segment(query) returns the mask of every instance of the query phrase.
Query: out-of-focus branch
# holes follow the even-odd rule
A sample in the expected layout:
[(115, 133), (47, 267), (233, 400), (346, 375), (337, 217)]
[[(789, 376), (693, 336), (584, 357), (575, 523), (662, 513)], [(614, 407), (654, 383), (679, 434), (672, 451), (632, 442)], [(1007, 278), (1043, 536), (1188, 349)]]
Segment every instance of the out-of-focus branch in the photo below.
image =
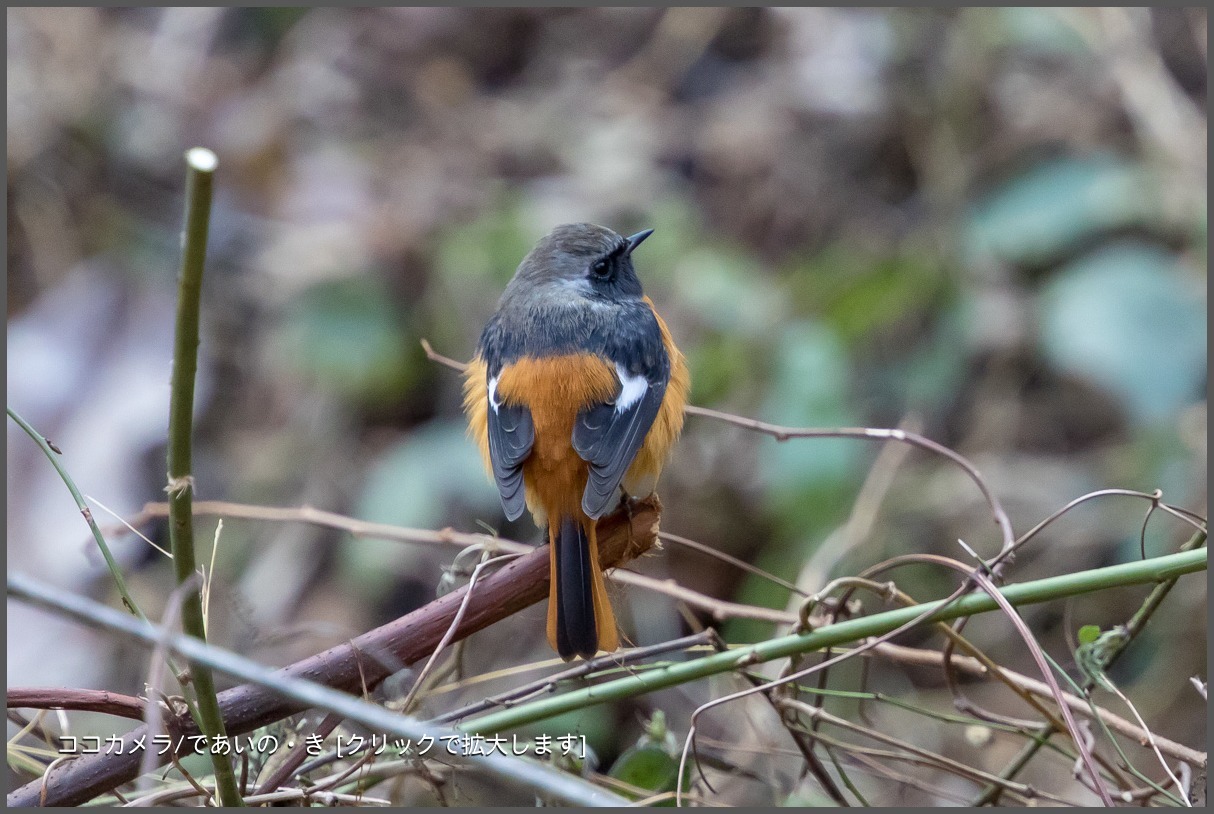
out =
[[(349, 693), (375, 687), (390, 674), (429, 655), (450, 627), (468, 589), (460, 588), (399, 619), (279, 671), (282, 676), (304, 678)], [(43, 805), (78, 805), (135, 777), (142, 753), (130, 745), (147, 730), (141, 727), (123, 737), (123, 754), (107, 753), (84, 756), (53, 767), (45, 777), (13, 791), (8, 798), (9, 807)], [(533, 550), (479, 581), (454, 638), (460, 640), (548, 596), (549, 553), (542, 548)], [(660, 506), (655, 499), (633, 505), (631, 521), (620, 514), (600, 520), (599, 541), (600, 561), (604, 567), (613, 567), (648, 550), (655, 543)], [(219, 694), (219, 704), (229, 736), (246, 733), (308, 707), (259, 684), (245, 684)], [(182, 722), (183, 734), (195, 734), (190, 722)]]
[[(501, 552), (523, 554), (534, 550), (533, 546), (484, 534), (458, 532), (448, 528), (440, 530), (416, 529), (363, 521), (308, 506), (296, 507), (274, 507), (218, 501), (196, 501), (193, 514), (281, 522), (299, 522), (343, 531), (357, 537), (398, 541), (441, 547), (482, 545)], [(667, 595), (712, 614), (714, 619), (747, 618), (779, 624), (794, 624), (797, 615), (783, 611), (719, 600), (684, 587), (669, 579), (663, 580), (619, 569), (609, 573), (608, 577), (617, 583), (635, 586)], [(138, 516), (128, 520), (133, 527), (145, 519), (167, 517), (168, 503), (147, 503)], [(687, 545), (694, 542), (672, 535), (661, 534), (661, 538)]]

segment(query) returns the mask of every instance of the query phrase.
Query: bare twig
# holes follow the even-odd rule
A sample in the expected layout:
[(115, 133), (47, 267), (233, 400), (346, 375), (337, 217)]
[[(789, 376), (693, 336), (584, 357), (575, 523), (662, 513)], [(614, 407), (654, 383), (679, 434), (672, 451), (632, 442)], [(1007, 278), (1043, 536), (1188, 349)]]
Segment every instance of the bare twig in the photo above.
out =
[[(1127, 635), (1109, 657), (1108, 664), (1112, 664), (1138, 635), (1175, 585), (1178, 578), (1172, 577), (1157, 584), (1127, 624)], [(1015, 777), (1058, 729), (1052, 723), (1044, 723), (1037, 732), (1037, 737), (1028, 743), (1001, 772), (1002, 777)], [(1207, 533), (1202, 529), (1180, 546), (1180, 551), (1191, 551), (1205, 545)], [(974, 805), (983, 805), (998, 801), (1000, 787), (993, 785), (983, 790)], [(1073, 505), (1077, 505), (1076, 500), (1035, 527), (1034, 531), (1043, 527)], [(1090, 689), (1092, 684), (1089, 678), (1084, 685), (1085, 689)], [(1143, 493), (1137, 493), (1137, 496), (1152, 497)], [(1108, 490), (1120, 494), (1122, 490)], [(1093, 493), (1090, 497), (1105, 493)]]
[(672, 579), (660, 579), (624, 570), (618, 570), (609, 575), (613, 581), (633, 585), (662, 593), (709, 612), (718, 621), (734, 618), (741, 618), (785, 624), (795, 623), (796, 615), (784, 611), (714, 599), (704, 594), (682, 586)]
[(671, 542), (689, 549), (699, 552), (785, 588), (796, 595), (804, 596), (808, 593), (792, 583), (753, 565), (723, 552), (717, 550), (707, 545), (688, 538), (662, 531), (659, 535), (661, 540)]
[[(486, 534), (457, 532), (449, 528), (440, 530), (416, 529), (363, 521), (309, 506), (295, 507), (272, 507), (221, 501), (196, 501), (193, 506), (194, 515), (259, 520), (277, 522), (298, 522), (343, 531), (356, 537), (415, 543), (439, 547), (480, 545), (513, 553), (527, 553), (534, 547)], [(137, 525), (146, 518), (168, 517), (168, 503), (147, 503), (138, 517), (131, 518), (131, 525)]]
[[(339, 530), (357, 537), (415, 543), (440, 547), (456, 546), (460, 547), (483, 546), (490, 550), (520, 554), (534, 551), (534, 546), (485, 534), (458, 532), (448, 528), (436, 531), (403, 527), (363, 521), (308, 506), (297, 507), (274, 507), (219, 501), (196, 501), (193, 513), (200, 515), (282, 522), (300, 522)], [(665, 594), (711, 613), (715, 619), (746, 618), (785, 624), (795, 621), (795, 616), (783, 611), (719, 600), (681, 586), (673, 580), (662, 580), (622, 569), (617, 569), (606, 575), (613, 581)], [(167, 517), (167, 503), (148, 503), (130, 523), (136, 525), (145, 518)], [(679, 544), (694, 544), (694, 542), (670, 534), (667, 538)]]
[(1091, 779), (1094, 789), (1105, 805), (1111, 807), (1112, 801), (1102, 782), (1091, 751), (1083, 741), (1070, 709), (1065, 703), (1062, 692), (1039, 644), (1015, 609), (998, 590), (991, 580), (978, 569), (967, 567), (948, 558), (935, 555), (921, 554), (892, 558), (879, 568), (868, 569), (863, 576), (872, 576), (877, 572), (900, 562), (931, 562), (962, 573), (966, 576), (966, 586), (973, 580), (995, 601), (1021, 637), (1051, 690), (1051, 694), (1057, 702), (1067, 729), (1080, 752), (1083, 763)]
[(850, 438), (862, 440), (895, 441), (915, 446), (946, 458), (961, 468), (980, 491), (989, 508), (1000, 531), (1002, 542), (1000, 552), (995, 562), (1000, 562), (1010, 555), (1014, 541), (1010, 522), (1001, 504), (991, 491), (976, 467), (959, 453), (919, 434), (899, 429), (859, 428), (799, 428), (782, 426), (705, 408), (689, 405), (686, 409), (687, 414), (711, 418), (768, 435), (781, 442), (797, 438)]
[(465, 589), (463, 598), (449, 626), (429, 657), (399, 707), (403, 711), (408, 711), (425, 681), (436, 665), (438, 657), (453, 640), (467, 610), (470, 601), (474, 595), (474, 588), (482, 571), (492, 565), (500, 565), (503, 559), (514, 555), (506, 555), (502, 557), (496, 557), (481, 561), (476, 566)]
[[(821, 708), (791, 699), (781, 699), (780, 704), (805, 716), (810, 720), (820, 720), (840, 728), (858, 733), (873, 740), (893, 746), (917, 756), (942, 769), (978, 782), (999, 782), (1025, 796), (1034, 796), (1042, 793), (1025, 785), (1004, 780), (964, 763), (916, 746), (908, 741), (870, 728), (860, 726), (832, 714)], [(1051, 798), (1056, 801), (1063, 802), (1058, 798)]]

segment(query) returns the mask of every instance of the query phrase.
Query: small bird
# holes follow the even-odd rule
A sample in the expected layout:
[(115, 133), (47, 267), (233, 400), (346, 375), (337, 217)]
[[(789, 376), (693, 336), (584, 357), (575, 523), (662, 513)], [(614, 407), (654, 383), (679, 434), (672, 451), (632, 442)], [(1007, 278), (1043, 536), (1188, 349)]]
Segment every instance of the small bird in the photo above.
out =
[(565, 661), (619, 648), (619, 635), (598, 559), (596, 522), (626, 498), (651, 495), (673, 444), (681, 432), (689, 388), (687, 364), (649, 298), (644, 295), (632, 261), (632, 253), (653, 232), (652, 228), (626, 238), (605, 227), (581, 223), (557, 226), (522, 260), (482, 333), (476, 354), (465, 372), (464, 405), (474, 439), (495, 482), (506, 517), (514, 521), (528, 508), (541, 529), (547, 525), (551, 568), (547, 629), (548, 641)]

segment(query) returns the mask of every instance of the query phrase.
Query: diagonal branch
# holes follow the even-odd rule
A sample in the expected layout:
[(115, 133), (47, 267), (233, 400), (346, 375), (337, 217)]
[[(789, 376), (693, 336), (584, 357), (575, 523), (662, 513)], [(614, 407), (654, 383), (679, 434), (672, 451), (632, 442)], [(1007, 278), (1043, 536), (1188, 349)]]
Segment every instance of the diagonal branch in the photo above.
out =
[[(360, 693), (364, 687), (374, 688), (390, 674), (429, 655), (447, 632), (468, 590), (462, 587), (409, 614), (333, 648), (284, 668), (280, 674), (306, 679), (348, 692)], [(8, 795), (9, 807), (79, 805), (136, 777), (142, 753), (131, 746), (146, 730), (140, 727), (124, 736), (122, 752), (86, 755), (54, 766), (43, 778), (16, 789)], [(479, 580), (454, 639), (461, 639), (548, 597), (549, 559), (547, 548), (539, 548)], [(633, 505), (631, 521), (620, 513), (600, 521), (599, 542), (600, 561), (607, 569), (649, 551), (656, 540), (660, 505), (654, 498)], [(228, 736), (243, 734), (300, 711), (307, 706), (283, 697), (270, 688), (247, 683), (219, 694), (219, 702)], [(183, 735), (196, 734), (191, 721), (182, 721)], [(169, 761), (168, 753), (160, 761)]]

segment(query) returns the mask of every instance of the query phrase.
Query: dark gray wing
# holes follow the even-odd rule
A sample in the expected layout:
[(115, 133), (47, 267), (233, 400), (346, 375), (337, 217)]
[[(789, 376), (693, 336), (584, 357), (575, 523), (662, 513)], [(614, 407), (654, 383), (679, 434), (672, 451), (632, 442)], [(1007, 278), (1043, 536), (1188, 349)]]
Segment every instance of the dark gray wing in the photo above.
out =
[(596, 520), (613, 507), (621, 481), (634, 460), (658, 413), (668, 383), (664, 380), (648, 381), (645, 393), (626, 409), (618, 410), (615, 403), (593, 405), (580, 412), (573, 428), (573, 447), (580, 457), (590, 464), (589, 476), (582, 503), (583, 512)]
[(534, 426), (529, 409), (525, 406), (495, 404), (491, 394), (488, 412), (488, 440), (494, 478), (505, 513), (510, 521), (520, 517), (526, 508), (522, 464), (529, 455), (535, 440)]

